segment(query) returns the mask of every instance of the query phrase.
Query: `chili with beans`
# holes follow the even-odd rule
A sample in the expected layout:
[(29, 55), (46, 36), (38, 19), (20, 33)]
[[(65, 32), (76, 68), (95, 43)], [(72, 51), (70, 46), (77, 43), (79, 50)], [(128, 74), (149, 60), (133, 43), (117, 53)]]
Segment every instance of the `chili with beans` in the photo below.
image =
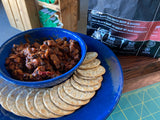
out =
[(75, 40), (71, 40), (67, 41), (67, 38), (51, 40), (45, 40), (42, 45), (36, 42), (34, 44), (24, 43), (26, 44), (15, 45), (14, 43), (11, 54), (9, 56), (6, 60), (5, 64), (7, 69), (13, 78), (24, 81), (39, 81), (49, 79), (60, 75), (66, 72), (72, 68), (74, 66), (75, 66), (80, 59), (80, 48), (79, 44)]

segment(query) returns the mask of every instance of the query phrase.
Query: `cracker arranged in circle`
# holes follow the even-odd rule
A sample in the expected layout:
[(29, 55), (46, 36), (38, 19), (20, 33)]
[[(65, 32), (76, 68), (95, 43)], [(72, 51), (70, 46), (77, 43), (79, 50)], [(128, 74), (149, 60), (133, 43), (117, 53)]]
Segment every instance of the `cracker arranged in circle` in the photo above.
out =
[(71, 97), (75, 99), (82, 100), (87, 100), (91, 98), (95, 95), (95, 91), (89, 92), (83, 92), (76, 89), (72, 86), (70, 80), (67, 80), (63, 85), (64, 92)]
[(54, 87), (50, 89), (50, 97), (52, 102), (58, 107), (64, 110), (68, 110), (72, 111), (77, 109), (81, 107), (79, 106), (77, 106), (68, 104), (61, 99), (58, 94), (58, 86), (54, 86)]
[[(9, 111), (10, 111), (6, 103), (6, 100), (8, 95), (11, 90), (17, 87), (17, 85), (11, 84), (9, 83), (4, 85), (6, 86), (2, 89), (1, 88), (0, 95), (0, 103), (2, 106), (4, 108)], [(6, 83), (7, 83), (7, 82), (6, 81)]]
[(71, 105), (80, 105), (78, 106), (86, 104), (91, 100), (81, 100), (73, 99), (73, 98), (69, 96), (64, 92), (63, 85), (61, 85), (63, 84), (59, 85), (58, 90), (58, 94), (62, 100)]
[(48, 118), (39, 113), (36, 109), (34, 103), (34, 98), (36, 94), (39, 90), (40, 89), (34, 89), (30, 91), (26, 97), (25, 103), (26, 105), (26, 107), (29, 113), (38, 118), (48, 119)]
[(25, 88), (21, 86), (18, 87), (16, 87), (9, 92), (6, 100), (7, 107), (8, 107), (10, 111), (17, 115), (22, 116), (24, 116), (20, 113), (22, 112), (19, 112), (16, 106), (16, 103), (15, 102), (20, 90), (23, 90)]
[(20, 88), (19, 91), (21, 91), (18, 95), (15, 102), (17, 110), (24, 116), (31, 118), (35, 118), (34, 119), (38, 117), (34, 116), (30, 113), (29, 112), (27, 109), (25, 102), (26, 97), (31, 90), (31, 88), (26, 88), (22, 90)]
[(94, 91), (98, 90), (101, 86), (101, 83), (97, 84), (98, 85), (91, 86), (87, 85), (89, 86), (83, 85), (82, 85), (78, 83), (74, 80), (71, 78), (71, 83), (74, 88), (81, 91), (85, 92), (86, 91), (91, 92), (89, 91)]
[(13, 86), (5, 86), (5, 87), (1, 89), (0, 94), (0, 103), (2, 106), (4, 108), (9, 111), (10, 111), (7, 105), (6, 106), (6, 101), (8, 93), (15, 87)]
[(0, 92), (5, 86), (6, 88), (6, 84), (10, 84), (1, 78), (0, 79)]
[(90, 69), (85, 70), (77, 69), (77, 71), (80, 75), (90, 77), (96, 77), (100, 76), (104, 74), (106, 70), (105, 69), (103, 66), (99, 65), (98, 67)]
[(62, 115), (67, 115), (72, 113), (75, 111), (69, 111), (63, 110), (57, 107), (51, 100), (49, 90), (46, 90), (44, 93), (43, 98), (43, 102), (46, 108), (51, 112), (57, 115), (64, 116)]
[(104, 77), (100, 76), (95, 79), (83, 79), (79, 77), (78, 77), (75, 75), (72, 76), (73, 80), (74, 80), (78, 83), (82, 85), (86, 85), (93, 86), (98, 84), (102, 82), (103, 78)]
[(61, 116), (54, 114), (45, 108), (44, 104), (43, 103), (43, 95), (46, 89), (42, 89), (40, 90), (39, 90), (35, 96), (34, 100), (34, 104), (37, 111), (44, 116), (48, 118), (56, 118), (61, 117)]
[(100, 65), (100, 63), (101, 63), (99, 59), (95, 59), (89, 62), (90, 63), (80, 65), (79, 69), (89, 69), (94, 68)]
[(75, 75), (79, 78), (89, 80), (97, 79), (99, 76), (95, 77), (96, 76), (84, 76), (80, 74), (76, 71), (75, 70), (74, 75)]
[(95, 59), (98, 55), (98, 53), (96, 52), (88, 52), (87, 51), (86, 56), (82, 64), (86, 64)]

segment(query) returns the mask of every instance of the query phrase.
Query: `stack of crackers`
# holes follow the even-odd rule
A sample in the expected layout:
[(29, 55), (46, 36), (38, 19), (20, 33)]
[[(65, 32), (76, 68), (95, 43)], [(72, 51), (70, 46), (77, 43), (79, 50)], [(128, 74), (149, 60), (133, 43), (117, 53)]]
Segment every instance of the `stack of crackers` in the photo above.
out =
[(19, 116), (23, 116), (34, 119), (43, 118), (41, 119), (56, 118), (61, 117), (72, 113), (83, 105), (87, 104), (90, 100), (95, 94), (97, 90), (101, 87), (101, 83), (103, 79), (102, 75), (106, 72), (105, 71), (104, 67), (100, 65), (101, 61), (97, 58), (98, 54), (95, 52), (87, 52), (86, 58), (85, 59), (82, 64), (74, 73), (71, 78), (65, 81), (65, 82), (51, 88), (35, 89), (37, 88), (29, 88), (24, 86), (20, 86), (9, 83), (6, 81), (2, 79), (0, 79), (0, 103), (4, 109), (5, 109)]

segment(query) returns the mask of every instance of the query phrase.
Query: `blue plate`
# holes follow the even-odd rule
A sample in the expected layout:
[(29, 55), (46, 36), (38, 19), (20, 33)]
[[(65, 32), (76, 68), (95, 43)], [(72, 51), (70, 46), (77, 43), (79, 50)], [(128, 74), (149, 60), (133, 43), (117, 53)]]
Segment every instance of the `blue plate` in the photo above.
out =
[[(57, 120), (103, 120), (109, 116), (109, 115), (113, 110), (118, 102), (122, 91), (123, 85), (123, 75), (122, 71), (121, 66), (117, 58), (113, 52), (106, 46), (97, 40), (82, 34), (78, 34), (80, 35), (82, 39), (84, 39), (87, 45), (88, 49), (88, 51), (94, 51), (98, 52), (98, 57), (101, 61), (101, 64), (105, 67), (106, 71), (106, 72), (103, 77), (105, 79), (102, 81), (102, 85), (101, 88), (97, 91), (95, 95), (87, 105), (85, 105), (76, 111), (72, 114), (56, 119)], [(9, 119), (16, 120), (32, 120), (24, 117), (19, 117), (5, 110), (1, 107), (0, 108), (0, 119), (3, 120), (11, 120)], [(55, 119), (51, 119), (49, 120), (53, 120)]]

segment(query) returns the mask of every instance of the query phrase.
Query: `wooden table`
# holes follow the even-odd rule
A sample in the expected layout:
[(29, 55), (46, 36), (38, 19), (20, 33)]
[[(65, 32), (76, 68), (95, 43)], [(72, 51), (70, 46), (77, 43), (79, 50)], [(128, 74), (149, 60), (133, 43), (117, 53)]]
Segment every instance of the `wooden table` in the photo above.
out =
[(126, 92), (143, 87), (149, 85), (153, 84), (157, 82), (160, 82), (160, 59), (156, 59), (148, 57), (138, 56), (118, 56), (118, 58), (121, 64), (123, 70), (124, 78), (124, 84), (123, 93)]

